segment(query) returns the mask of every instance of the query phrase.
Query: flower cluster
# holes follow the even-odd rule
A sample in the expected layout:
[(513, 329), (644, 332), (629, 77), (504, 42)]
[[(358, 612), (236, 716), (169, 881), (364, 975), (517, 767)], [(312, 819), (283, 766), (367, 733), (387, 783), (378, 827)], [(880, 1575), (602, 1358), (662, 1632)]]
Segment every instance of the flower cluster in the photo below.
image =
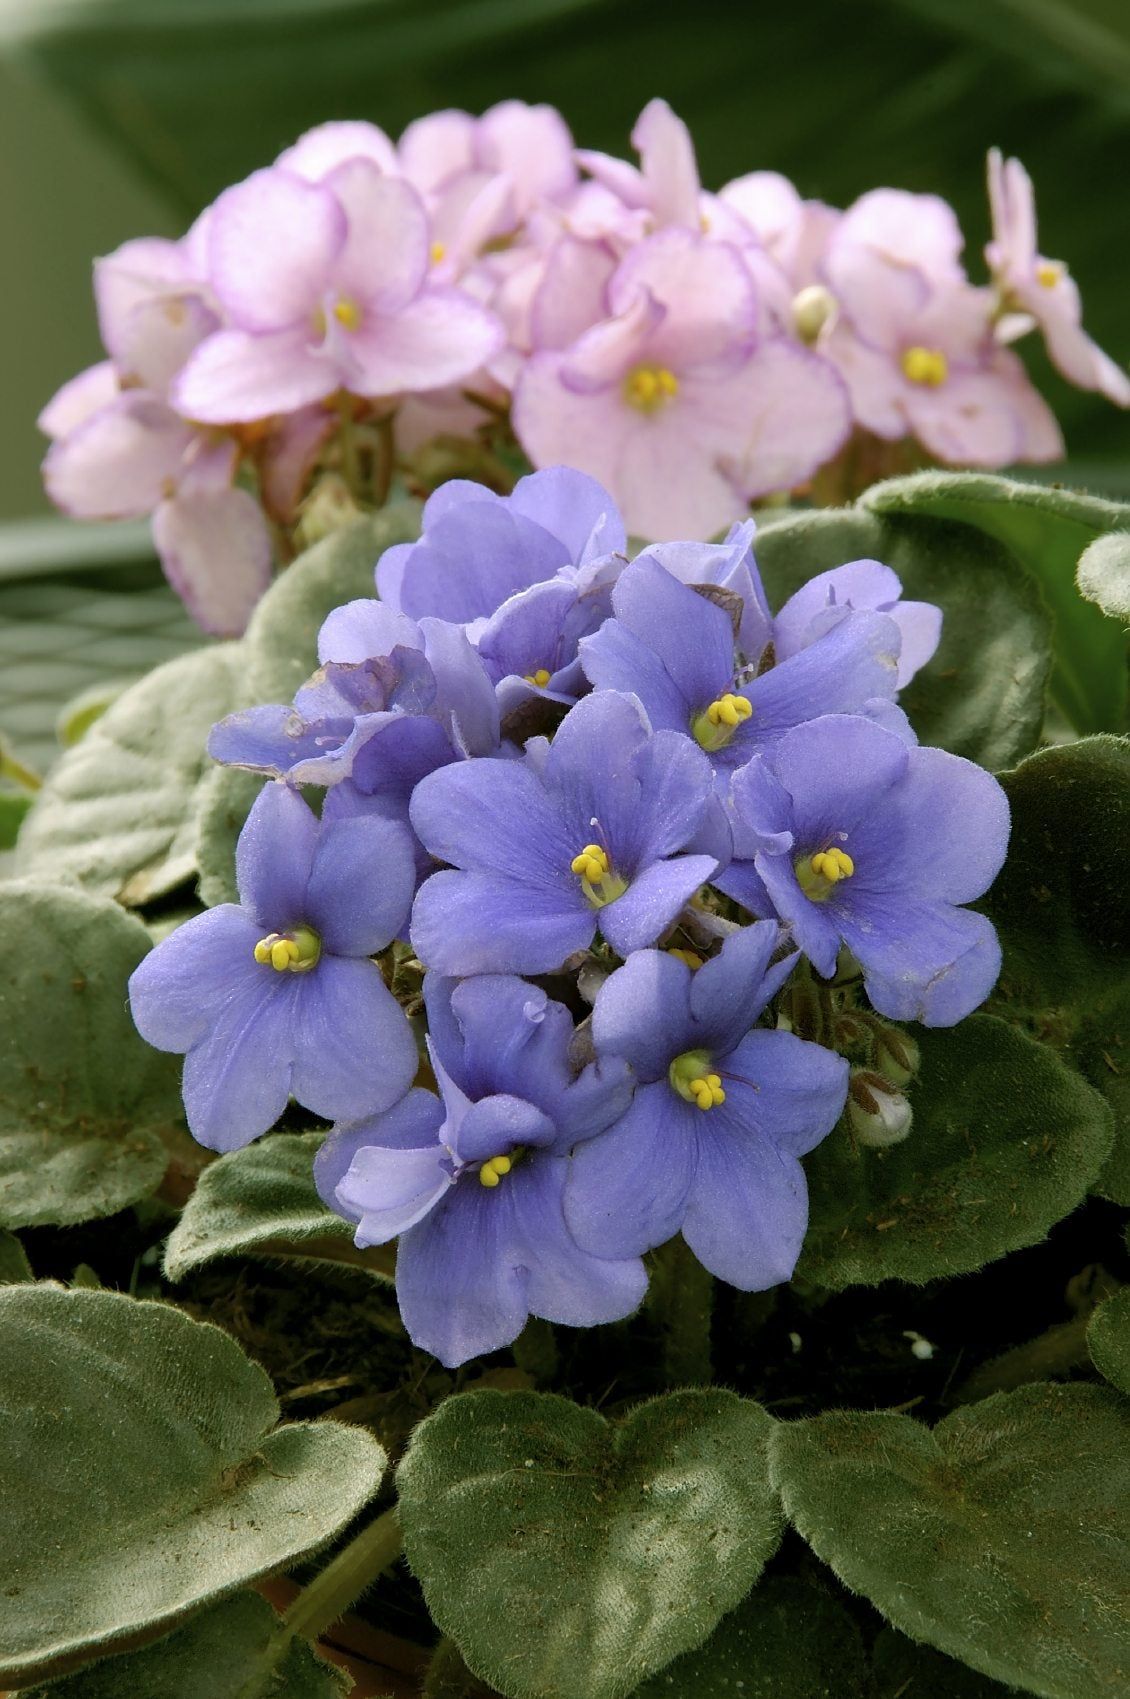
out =
[[(876, 560), (857, 560), (816, 576), (774, 613), (760, 582), (748, 520), (720, 543), (663, 542), (628, 559), (623, 521), (610, 496), (582, 472), (554, 467), (522, 479), (509, 499), (474, 484), (448, 483), (427, 503), (421, 540), (386, 551), (375, 572), (382, 598), (347, 603), (324, 622), (318, 670), (292, 703), (237, 711), (213, 730), (212, 754), (268, 777), (241, 835), (236, 862), (240, 899), (183, 924), (148, 956), (130, 981), (134, 1019), (152, 1044), (185, 1054), (184, 1095), (191, 1129), (205, 1145), (230, 1151), (270, 1128), (290, 1098), (333, 1125), (316, 1164), (322, 1197), (354, 1223), (361, 1247), (398, 1239), (397, 1291), (409, 1334), (449, 1365), (512, 1341), (529, 1315), (585, 1326), (630, 1314), (647, 1285), (642, 1256), (680, 1232), (706, 1269), (741, 1289), (760, 1290), (791, 1276), (807, 1225), (802, 1157), (830, 1132), (846, 1106), (852, 1033), (878, 1034), (856, 1108), (908, 1078), (914, 1045), (884, 1020), (954, 1024), (986, 998), (1000, 963), (992, 925), (966, 906), (987, 889), (1005, 856), (1009, 811), (997, 781), (969, 761), (917, 743), (896, 696), (938, 644), (939, 610), (903, 599), (897, 575)], [(319, 817), (298, 794), (298, 785), (325, 789)]]
[(640, 165), (575, 148), (555, 110), (508, 100), (478, 118), (449, 110), (412, 123), (396, 145), (370, 123), (328, 123), (306, 134), (273, 164), (224, 192), (181, 241), (133, 240), (95, 266), (95, 294), (107, 359), (67, 384), (44, 411), (46, 487), (61, 509), (81, 517), (153, 516), (154, 538), (170, 580), (206, 629), (238, 633), (270, 577), (273, 551), (315, 533), (325, 510), (382, 502), (396, 473), (425, 490), (460, 469), (503, 489), (516, 446), (538, 468), (566, 460), (609, 484), (630, 531), (647, 539), (708, 538), (746, 515), (752, 501), (805, 487), (825, 467), (829, 492), (843, 495), (852, 465), (895, 466), (889, 445), (951, 465), (989, 467), (1057, 459), (1063, 447), (1058, 427), (1009, 345), (1037, 325), (1067, 379), (1130, 406), (1130, 380), (1081, 330), (1079, 293), (1063, 265), (1037, 252), (1032, 184), (1018, 161), (989, 157), (993, 227), (987, 285), (971, 283), (961, 264), (962, 237), (950, 207), (932, 195), (875, 189), (843, 212), (803, 198), (782, 175), (754, 171), (713, 194), (702, 191), (689, 132), (663, 100), (647, 105), (632, 134)]

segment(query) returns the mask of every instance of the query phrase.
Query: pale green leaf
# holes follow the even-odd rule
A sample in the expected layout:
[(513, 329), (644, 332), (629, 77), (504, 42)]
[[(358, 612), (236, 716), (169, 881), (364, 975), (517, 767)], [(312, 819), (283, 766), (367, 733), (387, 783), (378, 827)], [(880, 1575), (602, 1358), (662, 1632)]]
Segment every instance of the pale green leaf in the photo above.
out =
[(14, 1284), (32, 1281), (34, 1277), (25, 1251), (18, 1237), (6, 1229), (0, 1229), (0, 1284)]
[(1130, 1285), (1111, 1296), (1096, 1308), (1088, 1324), (1087, 1341), (1092, 1360), (1105, 1379), (1130, 1397)]

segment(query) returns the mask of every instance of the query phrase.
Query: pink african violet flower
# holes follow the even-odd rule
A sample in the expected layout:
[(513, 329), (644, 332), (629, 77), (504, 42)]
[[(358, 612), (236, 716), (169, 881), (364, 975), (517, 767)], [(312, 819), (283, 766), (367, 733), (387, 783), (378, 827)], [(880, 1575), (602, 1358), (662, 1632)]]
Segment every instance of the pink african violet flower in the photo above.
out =
[(984, 251), (1006, 313), (998, 325), (998, 337), (1006, 342), (1030, 329), (1033, 321), (1040, 327), (1052, 362), (1066, 379), (1082, 389), (1099, 391), (1119, 407), (1130, 407), (1130, 377), (1083, 331), (1080, 293), (1063, 262), (1046, 258), (1038, 251), (1034, 190), (1030, 176), (1018, 159), (1004, 159), (997, 148), (988, 154), (988, 185), (994, 235)]
[(427, 214), (419, 195), (405, 182), (385, 176), (371, 159), (351, 156), (316, 184), (277, 167), (259, 172), (222, 194), (212, 210), (207, 236), (210, 284), (230, 326), (205, 339), (173, 386), (174, 405), (204, 423), (242, 422), (293, 411), (343, 390), (371, 397), (439, 388), (470, 374), (497, 350), (504, 334), (496, 318), (459, 291), (429, 284), (430, 236)]
[(995, 467), (1018, 461), (1048, 461), (1063, 455), (1063, 441), (1052, 414), (1029, 381), (1021, 363), (992, 340), (992, 293), (969, 285), (959, 261), (962, 237), (950, 207), (936, 198), (883, 189), (866, 195), (844, 214), (831, 239), (823, 267), (840, 315), (820, 347), (847, 381), (857, 423), (880, 437), (895, 441), (911, 434), (937, 459), (952, 464)]
[(536, 466), (565, 462), (601, 478), (616, 496), (630, 530), (656, 540), (677, 536), (708, 537), (745, 513), (749, 499), (801, 482), (839, 447), (849, 427), (848, 407), (837, 376), (827, 363), (782, 341), (758, 342), (759, 303), (751, 274), (736, 249), (672, 227), (638, 244), (616, 268), (605, 288), (605, 317), (561, 351), (546, 348), (532, 356), (516, 387), (513, 414), (516, 433)]
[(666, 101), (657, 98), (649, 102), (641, 113), (631, 134), (632, 145), (640, 155), (640, 168), (612, 156), (592, 150), (578, 150), (576, 158), (597, 182), (616, 196), (628, 208), (645, 210), (650, 216), (652, 230), (671, 225), (699, 231), (702, 194), (693, 142), (686, 124), (678, 118)]

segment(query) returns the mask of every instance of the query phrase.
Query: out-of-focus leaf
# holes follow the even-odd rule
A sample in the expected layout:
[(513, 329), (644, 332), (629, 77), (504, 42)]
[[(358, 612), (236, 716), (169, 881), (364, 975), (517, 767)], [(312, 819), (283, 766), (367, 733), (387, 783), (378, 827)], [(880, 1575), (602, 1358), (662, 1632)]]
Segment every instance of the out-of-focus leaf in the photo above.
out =
[[(1130, 534), (1121, 531), (1102, 536), (1086, 548), (1080, 558), (1076, 575), (1077, 587), (1082, 595), (1099, 606), (1104, 614), (1125, 624), (1130, 623)], [(1125, 522), (1130, 525), (1130, 512)]]
[(0, 1283), (11, 1284), (31, 1281), (34, 1277), (23, 1246), (15, 1234), (5, 1229), (0, 1229)]

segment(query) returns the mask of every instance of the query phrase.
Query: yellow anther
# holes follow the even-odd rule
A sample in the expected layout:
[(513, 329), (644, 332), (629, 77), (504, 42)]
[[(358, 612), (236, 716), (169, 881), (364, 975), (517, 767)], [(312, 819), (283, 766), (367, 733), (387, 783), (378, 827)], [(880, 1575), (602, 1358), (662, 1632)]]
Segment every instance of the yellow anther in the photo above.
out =
[(623, 380), (623, 395), (629, 405), (645, 413), (653, 413), (665, 406), (678, 393), (679, 385), (675, 374), (668, 368), (651, 364), (643, 364), (633, 368)]
[(940, 387), (948, 379), (948, 361), (943, 351), (916, 345), (906, 349), (902, 356), (901, 363), (903, 372), (909, 381), (931, 388)]
[(1044, 260), (1037, 265), (1035, 273), (1036, 279), (1039, 285), (1047, 289), (1054, 288), (1065, 274), (1065, 268), (1061, 262)]
[(719, 1074), (710, 1070), (710, 1057), (706, 1051), (693, 1051), (682, 1054), (671, 1063), (668, 1072), (669, 1083), (684, 1100), (703, 1110), (708, 1110), (726, 1101)]
[(750, 718), (753, 712), (752, 704), (745, 696), (727, 692), (709, 704), (705, 710), (695, 716), (691, 723), (692, 734), (701, 747), (709, 752), (722, 748), (729, 743), (736, 728)]
[(851, 856), (837, 846), (798, 860), (795, 869), (798, 881), (804, 893), (810, 900), (820, 902), (825, 900), (842, 880), (852, 877), (855, 871), (855, 865)]
[(349, 298), (341, 298), (335, 302), (333, 309), (333, 316), (345, 329), (352, 332), (357, 330), (361, 324), (362, 314), (360, 306), (353, 300)]
[(684, 962), (692, 972), (696, 971), (704, 965), (704, 959), (695, 951), (678, 947), (670, 947), (667, 953)]
[(502, 1177), (510, 1173), (513, 1166), (521, 1157), (526, 1147), (516, 1147), (511, 1154), (501, 1154), (483, 1161), (478, 1171), (479, 1183), (490, 1190), (497, 1187)]
[(293, 933), (284, 935), (272, 933), (256, 943), (253, 950), (254, 960), (261, 965), (268, 965), (277, 972), (307, 972), (315, 966), (321, 954), (321, 942), (316, 933), (309, 927), (297, 927)]
[(832, 883), (836, 883), (841, 879), (851, 877), (855, 871), (853, 859), (845, 852), (834, 847), (827, 851), (818, 853), (811, 858), (812, 871), (822, 875)]
[(588, 844), (571, 862), (571, 871), (591, 883), (596, 884), (603, 880), (610, 870), (610, 864), (606, 851), (599, 844)]
[(479, 1179), (482, 1186), (489, 1188), (493, 1188), (499, 1185), (501, 1177), (494, 1167), (492, 1163), (484, 1163), (479, 1170)]
[(551, 677), (550, 671), (543, 667), (530, 674), (524, 675), (525, 681), (539, 688), (544, 688), (549, 684)]
[(441, 263), (446, 255), (446, 245), (442, 242), (437, 240), (431, 244), (430, 253), (430, 258), (432, 263), (437, 265)]
[(725, 1102), (725, 1093), (722, 1088), (720, 1076), (714, 1072), (686, 1081), (698, 1109), (706, 1110)]

